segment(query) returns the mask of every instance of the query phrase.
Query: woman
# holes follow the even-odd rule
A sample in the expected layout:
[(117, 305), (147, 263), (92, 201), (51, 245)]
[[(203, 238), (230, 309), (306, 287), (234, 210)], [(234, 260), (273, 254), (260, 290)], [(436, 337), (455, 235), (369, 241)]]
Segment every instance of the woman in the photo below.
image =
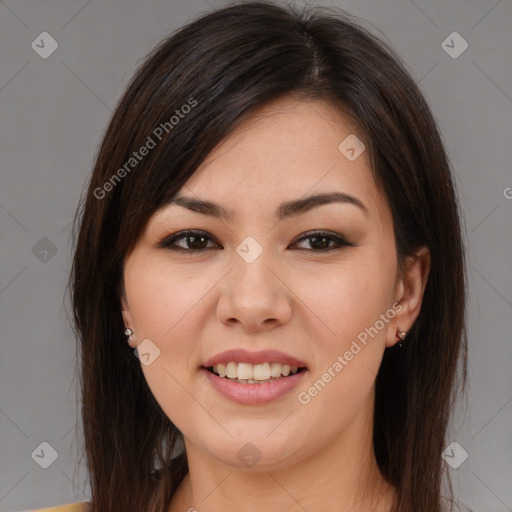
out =
[(457, 366), (460, 359), (464, 383), (466, 354), (464, 256), (456, 191), (442, 139), (425, 99), (393, 51), (343, 13), (331, 10), (305, 10), (253, 1), (216, 10), (182, 28), (154, 50), (134, 77), (114, 114), (100, 149), (86, 196), (77, 214), (77, 234), (71, 284), (76, 330), (81, 346), (82, 417), (94, 512), (132, 511), (302, 510), (404, 512), (436, 512), (455, 509), (441, 455), (448, 443), (445, 436), (458, 384)]

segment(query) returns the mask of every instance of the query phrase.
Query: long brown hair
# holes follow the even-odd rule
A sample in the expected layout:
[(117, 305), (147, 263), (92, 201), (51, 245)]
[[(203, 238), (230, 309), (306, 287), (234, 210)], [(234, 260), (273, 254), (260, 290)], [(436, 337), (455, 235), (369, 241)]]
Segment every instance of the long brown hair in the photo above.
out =
[(393, 216), (399, 264), (419, 246), (427, 246), (431, 254), (431, 267), (420, 314), (408, 334), (403, 348), (387, 348), (377, 377), (374, 422), (374, 451), (383, 476), (396, 488), (396, 512), (440, 512), (444, 468), (441, 457), (457, 389), (464, 386), (466, 374), (466, 270), (458, 203), (451, 168), (438, 128), (423, 95), (394, 51), (344, 11), (324, 8), (303, 8), (266, 2), (245, 2), (212, 11), (178, 30), (147, 57), (132, 80), (115, 111), (100, 146), (88, 188), (76, 212), (73, 239), (75, 250), (70, 282), (74, 321), (79, 347), (83, 431), (94, 512), (164, 511), (188, 469), (185, 455), (172, 456), (181, 434), (158, 405), (147, 385), (138, 360), (126, 341), (120, 303), (123, 261), (136, 244), (150, 216), (176, 194), (210, 152), (245, 118), (268, 101), (290, 94), (328, 101), (353, 121), (364, 138), (376, 182), (387, 197)]

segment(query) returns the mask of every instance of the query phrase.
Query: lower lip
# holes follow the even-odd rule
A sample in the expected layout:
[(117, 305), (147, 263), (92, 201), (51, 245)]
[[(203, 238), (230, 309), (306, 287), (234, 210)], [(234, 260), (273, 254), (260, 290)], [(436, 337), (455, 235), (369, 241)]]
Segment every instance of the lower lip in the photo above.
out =
[(288, 393), (300, 383), (307, 371), (303, 370), (293, 375), (277, 379), (267, 383), (257, 384), (247, 384), (230, 381), (226, 378), (218, 376), (204, 368), (200, 368), (216, 391), (226, 398), (238, 403), (254, 405), (267, 403), (279, 399)]

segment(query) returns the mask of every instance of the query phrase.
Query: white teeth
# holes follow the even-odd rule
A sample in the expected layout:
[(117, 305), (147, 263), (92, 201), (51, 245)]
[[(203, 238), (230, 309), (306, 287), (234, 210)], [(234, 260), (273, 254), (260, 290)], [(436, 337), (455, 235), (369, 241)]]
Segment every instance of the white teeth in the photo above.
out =
[(280, 377), (282, 365), (278, 363), (271, 363), (270, 368), (270, 372), (272, 377)]
[(238, 363), (237, 372), (237, 378), (240, 379), (253, 379), (253, 365), (246, 363)]
[(252, 378), (256, 380), (268, 380), (271, 376), (269, 363), (262, 363), (264, 364), (260, 364), (254, 365), (253, 370), (253, 376)]
[(287, 376), (296, 374), (298, 370), (298, 366), (283, 365), (279, 363), (264, 363), (253, 365), (249, 363), (243, 363), (229, 362), (226, 364), (220, 363), (217, 365), (213, 366), (213, 372), (221, 377), (226, 377), (233, 380), (251, 383), (268, 381), (272, 378), (279, 378), (283, 376)]
[(219, 363), (216, 368), (217, 368), (218, 375), (221, 377), (225, 377), (226, 375), (226, 365), (222, 363)]
[(233, 362), (229, 362), (226, 366), (226, 376), (229, 378), (237, 378), (237, 364)]

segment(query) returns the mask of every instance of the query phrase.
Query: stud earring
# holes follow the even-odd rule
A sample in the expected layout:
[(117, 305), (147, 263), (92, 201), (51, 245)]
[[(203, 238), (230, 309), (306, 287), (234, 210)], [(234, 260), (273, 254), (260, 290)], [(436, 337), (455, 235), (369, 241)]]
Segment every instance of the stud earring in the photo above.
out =
[(131, 341), (133, 341), (133, 335), (135, 334), (133, 330), (129, 328), (126, 328), (124, 332), (125, 335), (128, 336), (128, 340)]
[(403, 344), (402, 342), (404, 341), (407, 334), (406, 331), (404, 331), (399, 328), (397, 328), (396, 334), (397, 338), (401, 341), (398, 343), (398, 347), (401, 348), (402, 348)]

